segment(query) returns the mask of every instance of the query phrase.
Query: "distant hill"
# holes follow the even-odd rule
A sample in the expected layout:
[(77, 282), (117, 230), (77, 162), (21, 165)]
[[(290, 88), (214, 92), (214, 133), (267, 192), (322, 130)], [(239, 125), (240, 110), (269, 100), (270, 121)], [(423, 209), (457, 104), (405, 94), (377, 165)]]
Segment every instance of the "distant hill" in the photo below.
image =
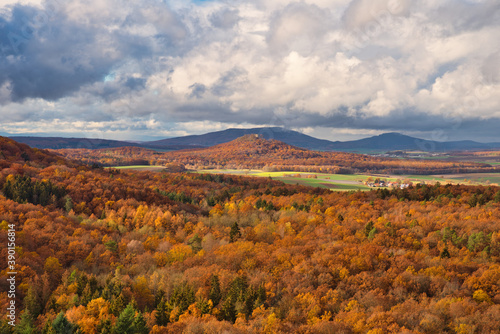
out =
[(397, 133), (386, 133), (380, 135), (353, 141), (339, 142), (335, 142), (330, 148), (334, 150), (416, 150), (432, 152), (437, 151), (448, 151), (471, 150), (489, 149), (493, 148), (500, 147), (500, 143), (488, 143), (488, 144), (471, 141), (456, 141), (444, 142), (425, 140)]
[(197, 146), (201, 146), (208, 147), (228, 142), (249, 134), (256, 134), (261, 136), (266, 139), (272, 139), (281, 141), (287, 144), (307, 149), (324, 150), (333, 143), (331, 141), (318, 139), (311, 136), (306, 135), (299, 132), (278, 127), (265, 127), (261, 128), (241, 129), (230, 129), (208, 133), (201, 135), (192, 135), (188, 136), (171, 138), (144, 143), (149, 147), (161, 147), (174, 145)]
[(319, 139), (299, 132), (278, 127), (269, 127), (265, 128), (239, 129), (230, 129), (199, 135), (194, 135), (167, 139), (145, 143), (144, 145), (148, 147), (162, 147), (165, 145), (182, 145), (187, 146), (191, 145), (204, 146), (208, 147), (231, 141), (242, 136), (250, 134), (257, 134), (262, 136), (267, 139), (275, 139), (294, 146), (313, 150), (326, 151), (377, 151), (400, 150), (445, 151), (476, 150), (496, 148), (500, 148), (500, 143), (480, 143), (472, 141), (460, 141), (442, 142), (426, 140), (396, 133), (388, 133), (359, 140), (349, 141), (332, 141)]
[(456, 162), (412, 160), (389, 159), (353, 153), (343, 152), (315, 151), (297, 147), (272, 139), (268, 140), (258, 135), (247, 135), (229, 142), (206, 148), (167, 152), (158, 157), (159, 161), (181, 164), (190, 169), (202, 169), (206, 168), (225, 169), (261, 169), (269, 171), (286, 171), (344, 173), (369, 172), (376, 172), (406, 174), (456, 173), (470, 171), (497, 171), (494, 167), (487, 164), (464, 162)]
[(203, 145), (191, 145), (189, 144), (185, 145), (181, 144), (177, 145), (175, 144), (171, 145), (167, 144), (159, 146), (157, 145), (148, 145), (149, 142), (140, 143), (124, 141), (90, 138), (75, 138), (53, 137), (14, 136), (9, 137), (15, 140), (18, 142), (26, 144), (32, 147), (44, 149), (101, 149), (127, 147), (137, 147), (152, 148), (166, 150), (178, 150), (196, 147), (206, 147)]
[(13, 163), (18, 163), (22, 165), (26, 164), (38, 167), (46, 167), (53, 164), (57, 164), (74, 165), (74, 163), (68, 161), (63, 157), (51, 152), (45, 150), (41, 150), (36, 148), (32, 148), (25, 144), (19, 143), (9, 138), (3, 137), (0, 136), (0, 168), (8, 168)]
[(93, 149), (127, 147), (128, 146), (148, 148), (160, 150), (180, 150), (188, 148), (196, 148), (209, 147), (228, 142), (249, 134), (256, 134), (266, 139), (274, 139), (293, 146), (318, 151), (336, 151), (357, 152), (407, 150), (413, 150), (435, 152), (470, 150), (478, 150), (500, 148), (500, 143), (480, 143), (472, 141), (459, 141), (443, 142), (426, 140), (396, 133), (389, 133), (353, 141), (332, 141), (320, 139), (295, 131), (277, 127), (264, 127), (262, 128), (240, 129), (230, 129), (203, 134), (178, 137), (139, 143), (123, 141), (99, 139), (79, 138), (44, 137), (11, 137), (17, 141), (39, 148), (61, 149), (66, 148), (82, 148)]
[(52, 149), (82, 148), (87, 149), (113, 148), (129, 146), (136, 146), (136, 144), (129, 142), (113, 140), (86, 138), (74, 138), (52, 137), (43, 137), (21, 136), (12, 136), (11, 138), (18, 142), (23, 143), (35, 148)]

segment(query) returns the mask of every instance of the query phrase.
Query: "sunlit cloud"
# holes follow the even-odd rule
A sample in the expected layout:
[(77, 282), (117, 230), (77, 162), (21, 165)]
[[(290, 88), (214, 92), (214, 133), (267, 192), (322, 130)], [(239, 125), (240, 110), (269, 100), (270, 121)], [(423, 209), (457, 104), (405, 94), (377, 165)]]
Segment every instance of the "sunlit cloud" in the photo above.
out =
[[(397, 131), (431, 137), (434, 132), (444, 133), (447, 139), (467, 138), (481, 140), (493, 140), (498, 133), (488, 125), (500, 123), (500, 41), (500, 5), (496, 0), (466, 1), (415, 2), (404, 0), (366, 0), (264, 1), (168, 1), (146, 0), (139, 3), (114, 0), (36, 1), (9, 1), (0, 6), (0, 115), (6, 121), (1, 125), (4, 133), (64, 133), (98, 132), (102, 137), (139, 139), (160, 136), (200, 133), (232, 127), (247, 127), (265, 125), (307, 130), (308, 134), (337, 139), (391, 131)], [(479, 125), (484, 131), (473, 131)]]

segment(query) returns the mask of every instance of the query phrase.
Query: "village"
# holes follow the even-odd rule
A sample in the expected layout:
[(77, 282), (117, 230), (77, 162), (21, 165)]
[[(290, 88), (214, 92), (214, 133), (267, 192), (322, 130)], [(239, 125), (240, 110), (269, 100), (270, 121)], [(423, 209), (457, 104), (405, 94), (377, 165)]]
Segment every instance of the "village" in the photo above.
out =
[(370, 177), (370, 178), (363, 182), (363, 184), (369, 187), (386, 187), (394, 189), (398, 188), (400, 189), (404, 189), (414, 185), (413, 184), (413, 183), (409, 181), (405, 182), (400, 181), (402, 180), (388, 182), (388, 181), (378, 178), (374, 179)]

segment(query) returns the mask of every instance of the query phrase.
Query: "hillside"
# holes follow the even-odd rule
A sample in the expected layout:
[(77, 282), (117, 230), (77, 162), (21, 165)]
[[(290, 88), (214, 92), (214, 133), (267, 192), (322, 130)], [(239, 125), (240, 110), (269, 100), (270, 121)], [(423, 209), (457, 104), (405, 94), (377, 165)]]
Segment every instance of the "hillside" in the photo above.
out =
[[(153, 165), (164, 165), (171, 163), (185, 166), (189, 169), (261, 169), (269, 171), (299, 171), (349, 174), (363, 172), (372, 172), (398, 174), (441, 174), (475, 172), (493, 172), (499, 169), (483, 163), (461, 162), (449, 162), (433, 160), (408, 160), (390, 159), (352, 153), (338, 152), (313, 151), (300, 148), (272, 139), (268, 140), (259, 135), (247, 135), (232, 141), (207, 148), (185, 150), (169, 152), (158, 152), (150, 150), (137, 148), (131, 153), (124, 153), (125, 148), (114, 149), (88, 150), (62, 150), (58, 152), (70, 158), (87, 163), (98, 163), (105, 166), (130, 165), (140, 164)], [(137, 163), (137, 159), (141, 159), (143, 163)]]
[(201, 135), (192, 135), (138, 143), (122, 141), (100, 139), (78, 138), (43, 137), (11, 137), (16, 140), (34, 147), (55, 149), (72, 148), (94, 149), (123, 147), (130, 146), (166, 150), (177, 150), (207, 147), (229, 142), (245, 135), (256, 134), (264, 138), (277, 140), (293, 146), (320, 151), (373, 151), (412, 150), (438, 152), (469, 150), (480, 150), (496, 148), (500, 148), (500, 143), (480, 143), (472, 141), (462, 141), (442, 142), (425, 140), (396, 133), (389, 133), (353, 141), (333, 141), (318, 139), (299, 132), (278, 127), (264, 127), (262, 128), (240, 129), (230, 129), (208, 133)]
[(476, 163), (388, 159), (352, 153), (338, 152), (327, 152), (313, 151), (295, 147), (276, 140), (268, 140), (257, 135), (248, 135), (230, 142), (203, 149), (198, 149), (170, 152), (164, 155), (166, 159), (179, 164), (191, 165), (195, 168), (205, 168), (264, 169), (277, 171), (284, 170), (310, 171), (336, 173), (377, 172), (407, 174), (454, 173), (459, 171), (474, 170), (492, 171), (497, 170), (489, 165)]
[(431, 152), (446, 152), (451, 151), (474, 150), (487, 149), (496, 147), (500, 147), (500, 143), (480, 143), (472, 141), (455, 141), (445, 142), (425, 140), (397, 133), (386, 133), (380, 135), (353, 141), (340, 142), (336, 142), (328, 147), (329, 149), (338, 150), (413, 150)]
[(89, 138), (74, 138), (52, 137), (17, 136), (12, 136), (11, 139), (21, 143), (23, 143), (35, 148), (52, 149), (80, 148), (87, 149), (113, 148), (129, 146), (134, 146), (134, 143), (122, 141), (101, 139)]
[(147, 142), (148, 147), (163, 147), (166, 145), (195, 145), (208, 147), (224, 143), (229, 142), (245, 135), (256, 134), (268, 139), (272, 139), (281, 141), (287, 144), (303, 148), (318, 150), (327, 150), (332, 141), (318, 139), (299, 132), (278, 127), (265, 127), (261, 128), (241, 129), (229, 129), (221, 131), (213, 132), (201, 135), (195, 135), (172, 138), (156, 141)]
[(6, 168), (12, 164), (12, 163), (25, 164), (38, 167), (46, 167), (52, 164), (65, 164), (74, 165), (61, 156), (46, 150), (41, 150), (29, 147), (28, 145), (20, 143), (8, 138), (0, 136), (0, 167)]
[(77, 160), (84, 164), (90, 165), (96, 163), (102, 166), (119, 166), (142, 165), (154, 165), (159, 157), (163, 156), (162, 153), (149, 149), (138, 147), (122, 147), (118, 148), (94, 149), (67, 149), (55, 150), (54, 152), (62, 155), (71, 160)]
[(180, 144), (167, 144), (159, 146), (153, 145), (149, 145), (148, 142), (133, 142), (113, 140), (90, 138), (75, 138), (53, 137), (16, 136), (9, 137), (16, 141), (30, 146), (35, 148), (46, 149), (91, 149), (89, 150), (99, 149), (129, 147), (143, 147), (147, 148), (149, 147), (164, 150), (178, 150), (196, 147), (205, 147), (202, 145)]
[[(7, 307), (0, 309), (0, 333), (236, 333), (497, 333), (500, 326), (500, 187), (419, 185), (405, 189), (337, 193), (326, 189), (287, 185), (274, 180), (241, 176), (77, 168), (66, 166), (36, 167), (33, 163), (48, 162), (53, 155), (1, 138), (4, 169), (0, 169), (0, 239), (5, 241), (15, 236), (15, 248), (0, 247), (0, 288), (8, 292), (7, 270), (15, 272), (16, 294), (12, 299), (5, 293), (0, 293), (0, 305), (9, 305), (12, 300), (18, 308), (15, 328), (7, 324)], [(288, 160), (315, 161), (328, 153), (307, 151), (277, 141), (248, 136), (209, 149), (161, 153), (162, 160), (175, 153), (176, 158), (203, 161), (217, 155), (221, 158), (262, 163), (267, 156), (283, 163)], [(155, 152), (136, 148), (93, 150), (111, 155), (115, 150), (123, 156)], [(342, 153), (334, 156), (339, 162), (350, 157), (360, 160), (363, 156)], [(24, 164), (16, 163), (22, 155), (30, 159)], [(15, 264), (7, 263), (8, 255), (15, 257)]]

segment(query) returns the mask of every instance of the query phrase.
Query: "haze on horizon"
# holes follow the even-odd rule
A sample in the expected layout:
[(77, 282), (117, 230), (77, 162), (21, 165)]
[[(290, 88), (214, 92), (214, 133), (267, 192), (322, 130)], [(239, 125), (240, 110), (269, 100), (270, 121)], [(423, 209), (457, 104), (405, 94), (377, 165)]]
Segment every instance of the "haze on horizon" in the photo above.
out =
[(4, 0), (0, 6), (0, 134), (71, 136), (117, 139), (146, 140), (221, 130), (234, 127), (284, 126), (325, 140), (350, 140), (387, 132), (397, 132), (437, 141), (469, 139), (483, 142), (500, 140), (500, 2), (493, 0), (389, 0), (217, 1), (145, 0), (134, 2), (115, 0)]

